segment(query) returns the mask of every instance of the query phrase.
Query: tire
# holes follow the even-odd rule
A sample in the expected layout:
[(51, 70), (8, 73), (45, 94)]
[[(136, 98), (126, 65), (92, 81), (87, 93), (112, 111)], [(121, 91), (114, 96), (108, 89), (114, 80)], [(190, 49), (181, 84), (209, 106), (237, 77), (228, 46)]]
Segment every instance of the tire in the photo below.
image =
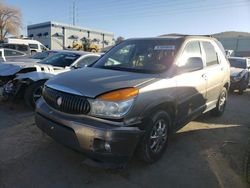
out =
[(225, 110), (226, 105), (227, 101), (227, 90), (224, 86), (219, 96), (216, 106), (211, 112), (212, 115), (216, 117), (222, 116)]
[(43, 79), (42, 81), (38, 81), (33, 83), (26, 88), (24, 94), (24, 99), (26, 104), (30, 109), (34, 110), (35, 108), (35, 102), (41, 97), (37, 95), (41, 95), (43, 84), (44, 86), (45, 81)]
[(241, 88), (240, 90), (239, 88), (239, 95), (243, 95), (244, 91), (245, 90)]
[(33, 50), (31, 51), (31, 55), (35, 55), (37, 52)]
[(147, 125), (146, 130), (137, 148), (137, 156), (142, 160), (147, 163), (152, 163), (160, 159), (166, 149), (168, 141), (169, 132), (171, 125), (172, 122), (170, 117), (168, 113), (164, 111), (160, 110), (162, 111), (158, 111), (151, 116), (149, 121), (147, 121)]
[(95, 53), (98, 51), (95, 49), (91, 49), (90, 52)]

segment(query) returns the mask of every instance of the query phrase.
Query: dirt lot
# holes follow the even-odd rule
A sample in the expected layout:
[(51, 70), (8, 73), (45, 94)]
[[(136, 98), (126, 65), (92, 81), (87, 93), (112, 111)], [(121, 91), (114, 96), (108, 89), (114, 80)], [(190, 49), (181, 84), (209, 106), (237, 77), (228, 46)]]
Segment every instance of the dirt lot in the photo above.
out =
[(155, 164), (148, 166), (134, 159), (129, 164), (126, 170), (107, 170), (91, 168), (80, 163), (84, 160), (84, 156), (68, 149), (54, 141), (44, 134), (35, 126), (33, 118), (33, 113), (28, 110), (21, 104), (11, 104), (0, 102), (0, 187), (105, 187), (163, 187), (191, 187), (214, 188), (218, 187), (235, 188), (248, 187), (241, 176), (243, 160), (243, 156), (246, 149), (250, 133), (250, 89), (242, 96), (235, 94), (230, 94), (227, 109), (223, 117), (219, 118), (214, 118), (207, 114), (190, 123), (182, 129), (176, 134), (171, 137), (167, 151), (161, 160)]

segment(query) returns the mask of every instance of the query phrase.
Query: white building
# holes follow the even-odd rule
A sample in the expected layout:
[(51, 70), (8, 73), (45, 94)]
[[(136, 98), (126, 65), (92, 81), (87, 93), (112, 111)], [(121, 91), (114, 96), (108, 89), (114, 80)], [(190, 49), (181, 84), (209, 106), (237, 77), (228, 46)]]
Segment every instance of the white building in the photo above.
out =
[(62, 49), (69, 47), (72, 47), (73, 41), (80, 41), (85, 39), (89, 39), (96, 44), (98, 44), (100, 48), (106, 47), (114, 44), (114, 34), (111, 32), (109, 32), (98, 30), (87, 28), (80, 27), (72, 25), (64, 24), (50, 21), (48, 22), (30, 25), (27, 27), (27, 31), (29, 38), (32, 38), (39, 41), (47, 47), (53, 50), (57, 50)]
[(242, 32), (221, 32), (223, 33), (219, 33), (212, 35), (215, 37), (221, 42), (225, 49), (231, 50), (235, 50), (234, 51), (235, 56), (250, 57), (250, 33)]

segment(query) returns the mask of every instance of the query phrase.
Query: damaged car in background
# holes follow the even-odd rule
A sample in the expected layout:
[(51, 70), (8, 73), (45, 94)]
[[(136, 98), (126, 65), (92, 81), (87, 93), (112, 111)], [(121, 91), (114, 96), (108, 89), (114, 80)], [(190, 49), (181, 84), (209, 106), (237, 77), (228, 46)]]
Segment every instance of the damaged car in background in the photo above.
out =
[(88, 52), (65, 51), (63, 52), (57, 53), (43, 60), (38, 63), (21, 63), (21, 62), (6, 64), (0, 66), (0, 81), (2, 93), (1, 94), (4, 100), (11, 100), (23, 98), (28, 107), (34, 109), (35, 105), (35, 101), (40, 97), (43, 85), (46, 81), (54, 76), (63, 72), (69, 71), (73, 69), (80, 68), (87, 66), (95, 62), (100, 56), (99, 54), (95, 54)]
[(240, 91), (239, 92), (239, 94), (243, 94), (243, 93), (247, 88), (249, 84), (249, 80), (250, 72), (249, 74), (250, 68), (250, 60), (247, 58), (235, 57), (231, 57), (227, 59), (229, 60), (231, 67), (231, 75), (230, 73), (231, 78), (230, 91), (232, 92), (236, 90)]

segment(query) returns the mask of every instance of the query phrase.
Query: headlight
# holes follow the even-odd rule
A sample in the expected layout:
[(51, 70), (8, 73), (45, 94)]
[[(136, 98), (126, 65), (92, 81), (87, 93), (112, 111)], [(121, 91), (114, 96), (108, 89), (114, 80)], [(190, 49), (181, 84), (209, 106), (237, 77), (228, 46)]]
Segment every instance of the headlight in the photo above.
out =
[(127, 89), (122, 89), (110, 92), (99, 96), (97, 99), (93, 99), (89, 100), (89, 101), (91, 105), (91, 110), (90, 114), (94, 116), (104, 117), (109, 118), (120, 118), (127, 114), (128, 112), (131, 108), (133, 104), (134, 100), (138, 93), (138, 89), (134, 88), (125, 88)]

